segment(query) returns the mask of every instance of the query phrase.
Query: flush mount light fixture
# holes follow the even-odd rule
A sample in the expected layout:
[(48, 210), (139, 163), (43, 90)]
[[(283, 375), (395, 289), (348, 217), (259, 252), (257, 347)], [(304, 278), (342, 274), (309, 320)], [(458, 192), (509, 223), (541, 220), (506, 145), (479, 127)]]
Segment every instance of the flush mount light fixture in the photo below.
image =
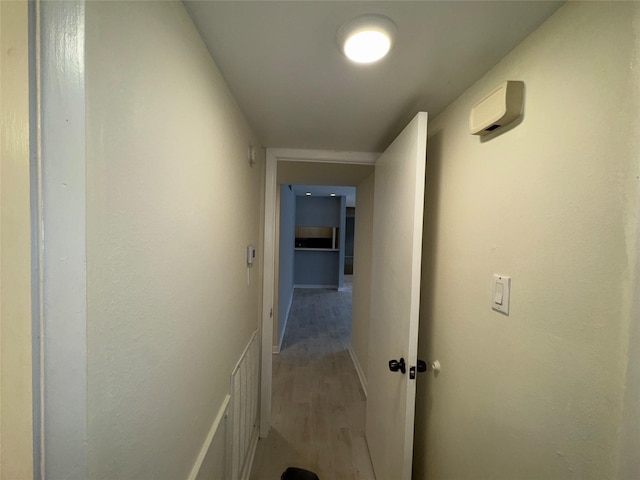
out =
[(337, 195), (334, 193), (330, 193), (331, 198), (332, 197), (335, 197)]
[(393, 22), (388, 18), (382, 15), (374, 14), (368, 14), (354, 19), (344, 24), (338, 32), (337, 37), (338, 43), (345, 56), (356, 63), (372, 63), (381, 59), (388, 53), (392, 46), (397, 28)]
[(305, 195), (307, 196), (311, 196), (311, 192), (306, 192)]

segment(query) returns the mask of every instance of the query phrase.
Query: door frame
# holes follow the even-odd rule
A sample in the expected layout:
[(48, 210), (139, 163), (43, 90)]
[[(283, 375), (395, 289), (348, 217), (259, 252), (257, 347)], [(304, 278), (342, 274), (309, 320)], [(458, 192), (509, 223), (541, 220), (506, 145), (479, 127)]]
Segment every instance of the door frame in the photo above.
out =
[(31, 76), (33, 107), (31, 114), (32, 144), (32, 205), (33, 278), (34, 448), (34, 478), (67, 478), (71, 480), (87, 478), (87, 448), (88, 428), (87, 405), (87, 311), (86, 298), (87, 278), (86, 255), (86, 163), (84, 49), (86, 0), (70, 0), (63, 2), (37, 1), (33, 3), (30, 30), (33, 60)]
[(276, 218), (277, 213), (276, 202), (278, 162), (283, 161), (302, 163), (326, 163), (360, 165), (374, 165), (380, 153), (305, 149), (266, 148), (265, 187), (263, 257), (263, 291), (261, 325), (261, 382), (260, 405), (260, 438), (265, 438), (268, 434), (271, 422), (273, 334), (273, 317), (275, 276)]

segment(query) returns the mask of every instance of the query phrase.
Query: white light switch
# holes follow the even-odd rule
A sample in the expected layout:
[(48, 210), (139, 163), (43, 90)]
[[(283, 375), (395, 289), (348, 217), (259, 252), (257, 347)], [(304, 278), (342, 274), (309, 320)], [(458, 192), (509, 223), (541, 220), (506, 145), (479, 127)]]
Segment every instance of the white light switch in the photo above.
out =
[(495, 289), (494, 302), (495, 304), (502, 305), (503, 301), (504, 288), (504, 284), (500, 283), (496, 283)]
[(510, 284), (511, 278), (506, 276), (494, 274), (493, 279), (493, 283), (492, 308), (497, 311), (499, 311), (507, 315), (509, 314)]

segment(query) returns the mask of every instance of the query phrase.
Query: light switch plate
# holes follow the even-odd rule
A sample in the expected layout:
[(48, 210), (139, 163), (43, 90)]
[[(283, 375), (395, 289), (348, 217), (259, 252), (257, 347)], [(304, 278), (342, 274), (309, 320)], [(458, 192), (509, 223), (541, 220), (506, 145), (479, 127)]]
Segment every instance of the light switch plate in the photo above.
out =
[(509, 314), (510, 288), (511, 278), (503, 275), (493, 274), (493, 284), (491, 302), (491, 308), (507, 315)]

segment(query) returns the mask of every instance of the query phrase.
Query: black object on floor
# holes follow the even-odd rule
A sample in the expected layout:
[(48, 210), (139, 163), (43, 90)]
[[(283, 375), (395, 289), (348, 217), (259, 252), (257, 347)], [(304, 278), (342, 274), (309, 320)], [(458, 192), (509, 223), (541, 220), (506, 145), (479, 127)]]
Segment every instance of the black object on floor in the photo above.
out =
[(281, 480), (319, 480), (319, 477), (314, 473), (310, 471), (299, 468), (293, 467), (288, 467), (281, 477)]

